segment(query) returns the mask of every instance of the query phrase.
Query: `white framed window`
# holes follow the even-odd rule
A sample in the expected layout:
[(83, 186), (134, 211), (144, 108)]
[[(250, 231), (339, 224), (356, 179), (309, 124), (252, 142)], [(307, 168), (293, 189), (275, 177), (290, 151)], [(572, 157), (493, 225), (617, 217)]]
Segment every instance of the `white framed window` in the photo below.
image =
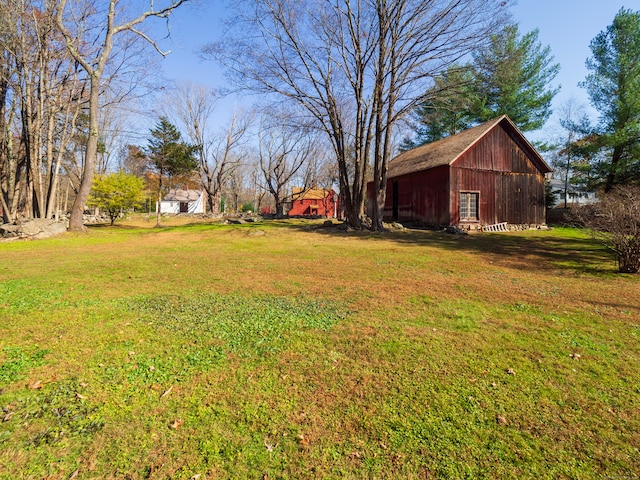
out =
[(459, 212), (460, 216), (460, 221), (479, 221), (479, 192), (460, 192)]

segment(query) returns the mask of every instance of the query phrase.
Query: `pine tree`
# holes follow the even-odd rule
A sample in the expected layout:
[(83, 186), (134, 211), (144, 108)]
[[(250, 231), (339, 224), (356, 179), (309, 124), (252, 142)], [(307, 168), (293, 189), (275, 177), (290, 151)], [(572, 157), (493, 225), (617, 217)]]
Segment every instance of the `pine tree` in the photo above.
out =
[(180, 133), (175, 126), (168, 121), (166, 117), (161, 117), (155, 128), (151, 130), (151, 137), (148, 141), (147, 152), (151, 168), (155, 173), (157, 177), (158, 192), (157, 226), (160, 226), (160, 204), (162, 197), (164, 178), (170, 179), (177, 175), (193, 171), (198, 168), (198, 161), (195, 155), (197, 148), (182, 141)]
[(475, 119), (473, 113), (477, 108), (478, 99), (475, 92), (473, 76), (469, 66), (454, 65), (435, 79), (435, 83), (428, 93), (429, 100), (420, 105), (413, 114), (414, 121), (415, 139), (406, 139), (401, 146), (401, 150), (406, 150), (456, 134), (470, 127)]
[(551, 101), (560, 89), (549, 87), (559, 71), (559, 64), (554, 64), (549, 46), (543, 47), (538, 39), (539, 31), (536, 29), (520, 37), (517, 25), (509, 25), (499, 34), (492, 36), (489, 46), (475, 54), (472, 69), (476, 84), (476, 94), (481, 98), (480, 107), (476, 113), (476, 117), (479, 123), (506, 113), (523, 132), (540, 129), (551, 115)]
[(581, 85), (587, 90), (592, 104), (600, 114), (598, 132), (590, 138), (589, 145), (594, 152), (606, 152), (607, 160), (604, 165), (603, 179), (606, 193), (618, 184), (640, 183), (640, 11), (634, 12), (623, 8), (616, 15), (612, 24), (594, 38), (590, 45), (593, 56), (587, 60), (586, 65), (591, 72)]
[(455, 65), (434, 80), (434, 85), (425, 96), (430, 99), (414, 111), (414, 128), (416, 135), (415, 140), (405, 140), (401, 148), (405, 150), (455, 134), (462, 130), (504, 114), (508, 115), (521, 130), (529, 131), (541, 128), (551, 115), (551, 101), (560, 89), (549, 86), (559, 71), (559, 65), (554, 63), (549, 46), (543, 47), (538, 38), (538, 29), (520, 36), (517, 25), (508, 25), (497, 34), (492, 36), (488, 45), (474, 54), (472, 62), (463, 66)]

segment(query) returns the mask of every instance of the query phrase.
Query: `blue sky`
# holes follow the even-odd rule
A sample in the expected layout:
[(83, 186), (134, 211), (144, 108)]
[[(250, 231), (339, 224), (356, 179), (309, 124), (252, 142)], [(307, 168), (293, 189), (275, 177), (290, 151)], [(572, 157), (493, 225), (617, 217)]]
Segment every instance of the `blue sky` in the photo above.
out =
[[(589, 42), (601, 31), (610, 25), (615, 15), (622, 7), (640, 10), (640, 0), (520, 0), (512, 9), (514, 19), (520, 26), (520, 33), (526, 33), (538, 27), (541, 44), (550, 46), (556, 62), (562, 67), (554, 83), (561, 86), (561, 91), (553, 101), (556, 108), (571, 97), (588, 106), (587, 93), (577, 85), (588, 74), (584, 63), (590, 55)], [(178, 81), (188, 80), (192, 82), (217, 88), (225, 86), (221, 70), (211, 62), (200, 60), (197, 55), (198, 48), (217, 37), (220, 31), (221, 1), (205, 0), (198, 5), (184, 7), (176, 12), (171, 24), (171, 54), (160, 62), (166, 77)], [(556, 123), (552, 118), (543, 131), (533, 134), (534, 139), (540, 139), (556, 128)], [(230, 112), (237, 100), (230, 100), (220, 106)]]
[[(617, 0), (521, 0), (512, 10), (515, 20), (519, 23), (521, 32), (527, 32), (539, 28), (539, 39), (542, 44), (550, 46), (556, 62), (560, 64), (561, 69), (555, 83), (561, 85), (561, 90), (554, 100), (555, 108), (572, 97), (589, 107), (589, 100), (586, 91), (577, 85), (584, 80), (588, 72), (585, 65), (586, 59), (592, 55), (589, 46), (592, 39), (611, 24), (617, 12), (622, 8), (640, 10), (640, 1), (634, 0), (624, 2)], [(556, 122), (552, 119), (547, 123), (546, 130), (553, 129)], [(597, 114), (591, 111), (595, 121)]]

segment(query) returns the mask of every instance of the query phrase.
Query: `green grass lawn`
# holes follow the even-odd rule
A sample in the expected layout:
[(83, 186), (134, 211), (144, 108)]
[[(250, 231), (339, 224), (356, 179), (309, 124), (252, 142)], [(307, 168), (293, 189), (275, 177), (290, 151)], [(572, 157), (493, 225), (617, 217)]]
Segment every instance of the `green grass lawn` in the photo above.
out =
[(225, 226), (203, 223), (182, 225), (170, 220), (159, 230), (144, 222), (92, 228), (87, 235), (66, 234), (50, 240), (0, 243), (0, 478), (258, 479), (297, 478), (637, 478), (640, 474), (640, 276), (617, 274), (615, 258), (583, 233), (572, 229), (458, 236), (426, 231), (351, 234), (298, 221)]

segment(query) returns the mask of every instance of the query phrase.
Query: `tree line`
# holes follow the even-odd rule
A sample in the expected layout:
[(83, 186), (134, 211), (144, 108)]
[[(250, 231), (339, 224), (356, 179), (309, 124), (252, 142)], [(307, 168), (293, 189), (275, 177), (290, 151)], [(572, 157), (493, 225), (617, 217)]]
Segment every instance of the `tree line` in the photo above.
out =
[[(508, 3), (444, 2), (382, 1), (348, 2), (306, 2), (304, 6), (286, 2), (250, 0), (237, 2), (242, 11), (232, 22), (238, 33), (232, 40), (209, 46), (208, 53), (228, 66), (232, 79), (238, 87), (293, 102), (329, 140), (339, 164), (340, 184), (349, 224), (363, 226), (363, 202), (367, 180), (374, 180), (373, 228), (381, 228), (381, 212), (386, 192), (386, 169), (403, 123), (408, 121), (414, 133), (400, 142), (403, 149), (438, 140), (505, 113), (525, 132), (540, 129), (552, 115), (551, 102), (560, 89), (552, 84), (559, 70), (548, 46), (541, 45), (538, 29), (522, 34), (507, 14)], [(558, 171), (567, 170), (568, 182), (590, 191), (610, 192), (616, 185), (632, 185), (640, 182), (639, 136), (640, 126), (639, 90), (640, 40), (639, 13), (622, 7), (610, 25), (591, 41), (591, 57), (585, 60), (590, 73), (580, 85), (587, 90), (592, 105), (599, 115), (597, 122), (571, 116), (560, 119), (567, 134), (566, 142), (554, 138), (538, 147), (545, 151)]]
[[(149, 211), (155, 208), (157, 227), (161, 222), (160, 204), (168, 190), (203, 190), (209, 213), (213, 215), (249, 209), (257, 212), (261, 207), (280, 218), (286, 216), (286, 204), (292, 199), (294, 183), (302, 193), (315, 187), (328, 191), (334, 186), (337, 176), (316, 132), (301, 127), (293, 122), (286, 112), (271, 112), (257, 116), (255, 112), (234, 113), (225, 129), (211, 130), (210, 114), (215, 112), (216, 93), (201, 86), (185, 83), (164, 102), (163, 115), (149, 132), (146, 145), (127, 144), (118, 161), (117, 172), (98, 175), (87, 203), (102, 210), (110, 216), (112, 223), (123, 211), (143, 207), (146, 200)], [(174, 121), (187, 132), (184, 138)]]
[(3, 0), (0, 4), (0, 43), (2, 50), (0, 61), (0, 203), (4, 222), (15, 222), (19, 215), (29, 218), (51, 218), (61, 205), (62, 174), (74, 194), (69, 230), (83, 230), (82, 216), (92, 184), (93, 176), (105, 154), (105, 140), (108, 134), (103, 128), (111, 105), (118, 103), (129, 94), (145, 50), (149, 46), (165, 55), (145, 27), (151, 19), (165, 19), (186, 0), (154, 2), (133, 1), (125, 9), (119, 0)]

